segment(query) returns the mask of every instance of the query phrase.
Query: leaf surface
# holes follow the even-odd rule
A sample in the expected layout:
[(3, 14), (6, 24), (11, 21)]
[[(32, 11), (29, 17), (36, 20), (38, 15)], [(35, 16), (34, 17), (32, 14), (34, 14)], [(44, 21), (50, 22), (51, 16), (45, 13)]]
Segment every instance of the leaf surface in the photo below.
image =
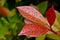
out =
[(31, 21), (35, 23), (37, 23), (45, 27), (49, 27), (49, 25), (45, 19), (40, 12), (33, 7), (29, 6), (21, 6), (17, 7), (18, 10), (22, 16)]
[(55, 10), (54, 12), (54, 7), (52, 6), (47, 10), (46, 15), (47, 19), (51, 27), (54, 23), (56, 18)]
[(30, 36), (31, 37), (35, 37), (45, 34), (48, 30), (48, 29), (39, 25), (35, 24), (26, 24), (18, 35), (18, 36), (23, 35)]

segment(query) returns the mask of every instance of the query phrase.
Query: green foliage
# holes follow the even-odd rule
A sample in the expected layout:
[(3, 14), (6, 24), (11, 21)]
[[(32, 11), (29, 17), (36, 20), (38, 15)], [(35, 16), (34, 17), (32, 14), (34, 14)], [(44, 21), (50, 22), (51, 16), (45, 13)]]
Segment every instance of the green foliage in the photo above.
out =
[[(18, 35), (17, 35), (20, 31), (22, 28), (24, 24), (23, 19), (23, 17), (17, 13), (16, 9), (12, 9), (8, 15), (7, 18), (3, 17), (0, 18), (1, 19), (0, 22), (0, 30), (1, 28), (0, 33), (0, 38), (4, 39), (4, 38), (8, 40), (12, 40), (16, 35), (16, 40), (17, 38)], [(7, 35), (7, 37), (4, 36)]]
[(8, 33), (9, 29), (9, 25), (7, 23), (6, 19), (3, 17), (2, 16), (0, 23), (0, 38), (4, 38), (4, 36)]
[(6, 0), (0, 0), (0, 6), (4, 6), (4, 5), (6, 2)]
[(47, 38), (48, 37), (55, 40), (60, 40), (60, 36), (59, 36), (55, 34), (47, 34)]
[(45, 34), (43, 35), (42, 35), (36, 38), (36, 40), (44, 40), (46, 36), (46, 34)]
[(47, 7), (48, 4), (47, 1), (45, 1), (37, 5), (37, 7), (42, 14), (45, 15), (45, 14)]
[(13, 16), (16, 14), (16, 9), (12, 9), (10, 13), (9, 12), (8, 17), (12, 17)]
[(55, 26), (60, 30), (60, 13), (59, 12), (55, 10), (56, 15), (56, 19), (54, 25)]
[(60, 25), (60, 13), (56, 13), (56, 17)]

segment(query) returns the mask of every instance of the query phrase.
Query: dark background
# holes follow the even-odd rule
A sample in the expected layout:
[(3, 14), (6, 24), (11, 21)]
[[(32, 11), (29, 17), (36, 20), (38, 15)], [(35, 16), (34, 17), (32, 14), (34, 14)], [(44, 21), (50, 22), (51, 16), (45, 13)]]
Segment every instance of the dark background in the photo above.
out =
[(21, 0), (16, 3), (16, 0), (7, 0), (7, 2), (10, 8), (11, 9), (17, 6), (28, 5), (30, 5), (32, 3), (34, 5), (36, 5), (44, 1), (48, 1), (48, 7), (49, 7), (53, 4), (55, 9), (59, 11), (60, 13), (60, 0)]

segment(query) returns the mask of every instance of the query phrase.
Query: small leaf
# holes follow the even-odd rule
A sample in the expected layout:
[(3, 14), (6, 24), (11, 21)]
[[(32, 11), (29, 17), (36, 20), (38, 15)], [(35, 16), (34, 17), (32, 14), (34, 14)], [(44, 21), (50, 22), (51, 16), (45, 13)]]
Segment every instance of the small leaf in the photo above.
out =
[(54, 24), (56, 17), (55, 10), (54, 12), (54, 7), (52, 6), (47, 10), (46, 15), (48, 21), (51, 26)]
[(55, 26), (54, 25), (51, 27), (53, 31), (58, 32), (60, 30)]
[(56, 19), (54, 25), (55, 26), (60, 30), (60, 14), (56, 9), (55, 11), (56, 15)]
[(0, 0), (0, 6), (4, 6), (4, 5), (6, 2), (6, 0)]
[(5, 24), (9, 24), (7, 20), (3, 17), (1, 17), (1, 19)]
[[(7, 34), (9, 29), (9, 25), (5, 24), (0, 22), (0, 38), (2, 38)], [(3, 26), (3, 24), (4, 24), (4, 25)]]
[(14, 10), (11, 10), (9, 14), (6, 16), (10, 17), (14, 16), (16, 12), (16, 9), (12, 9)]
[(21, 6), (17, 7), (18, 10), (22, 16), (31, 21), (39, 24), (45, 27), (49, 27), (49, 25), (46, 21), (45, 19), (39, 11), (34, 8), (30, 6)]
[(46, 34), (42, 35), (36, 38), (36, 40), (45, 40)]
[(9, 15), (8, 18), (9, 22), (12, 23), (19, 23), (20, 21), (15, 11), (14, 10), (10, 12), (11, 13), (7, 15)]
[(59, 12), (55, 10), (56, 16), (56, 18), (60, 25), (60, 13)]
[(0, 15), (5, 17), (9, 14), (10, 10), (4, 7), (0, 6)]
[(46, 11), (47, 7), (47, 3), (48, 5), (47, 1), (45, 1), (37, 5), (37, 7), (42, 14), (44, 15)]
[(47, 38), (48, 37), (55, 40), (60, 40), (60, 36), (59, 36), (55, 34), (47, 34)]
[(48, 29), (37, 24), (26, 24), (18, 35), (18, 36), (23, 35), (30, 36), (31, 37), (35, 37), (45, 34), (48, 30)]
[(53, 25), (60, 30), (60, 25), (57, 19), (56, 19), (54, 24)]

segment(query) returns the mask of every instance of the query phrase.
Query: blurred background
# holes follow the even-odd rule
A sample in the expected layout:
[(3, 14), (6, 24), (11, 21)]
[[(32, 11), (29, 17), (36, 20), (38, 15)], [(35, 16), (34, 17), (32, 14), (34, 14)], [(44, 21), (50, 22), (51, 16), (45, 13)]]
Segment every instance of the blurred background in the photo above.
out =
[(7, 0), (8, 5), (11, 5), (8, 7), (12, 6), (13, 7), (9, 9), (11, 9), (16, 6), (28, 5), (33, 4), (33, 5), (37, 5), (42, 2), (44, 1), (48, 1), (48, 5), (49, 7), (53, 4), (55, 9), (59, 11), (60, 13), (60, 0)]
[[(45, 14), (48, 8), (49, 8), (53, 5), (54, 5), (54, 9), (59, 12), (60, 12), (60, 0), (0, 0), (0, 40), (60, 40), (60, 36), (54, 35), (56, 34), (51, 34), (47, 36), (45, 35), (35, 38), (33, 37), (29, 38), (31, 37), (27, 37), (23, 35), (24, 36), (18, 36), (18, 34), (21, 30), (22, 29), (24, 24), (25, 24), (24, 21), (24, 17), (23, 19), (22, 14), (21, 16), (16, 8), (18, 6), (31, 6), (38, 7), (36, 8), (40, 10), (39, 11), (43, 14), (41, 15), (45, 16)], [(58, 28), (60, 28), (60, 13), (56, 15), (59, 16), (57, 18), (59, 26)], [(55, 25), (56, 27), (56, 22)]]

